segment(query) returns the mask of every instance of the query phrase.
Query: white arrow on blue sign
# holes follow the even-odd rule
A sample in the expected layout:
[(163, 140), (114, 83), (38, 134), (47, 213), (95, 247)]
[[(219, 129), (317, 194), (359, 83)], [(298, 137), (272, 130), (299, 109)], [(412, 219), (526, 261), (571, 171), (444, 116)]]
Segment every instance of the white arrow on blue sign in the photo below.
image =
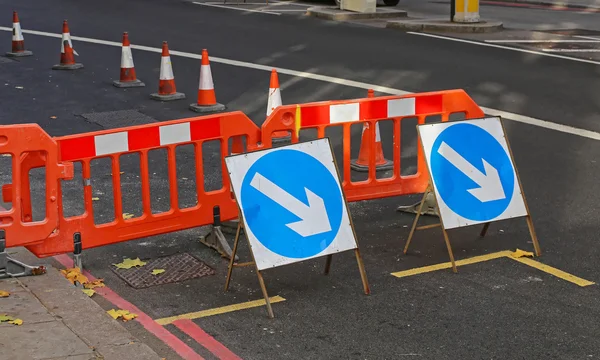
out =
[(527, 212), (513, 161), (511, 157), (500, 118), (493, 117), (482, 119), (421, 125), (418, 127), (435, 193), (444, 227), (447, 229), (527, 215)]
[(274, 267), (357, 248), (357, 244), (351, 225), (344, 197), (328, 138), (225, 158), (233, 188), (243, 216), (245, 230), (259, 270)]

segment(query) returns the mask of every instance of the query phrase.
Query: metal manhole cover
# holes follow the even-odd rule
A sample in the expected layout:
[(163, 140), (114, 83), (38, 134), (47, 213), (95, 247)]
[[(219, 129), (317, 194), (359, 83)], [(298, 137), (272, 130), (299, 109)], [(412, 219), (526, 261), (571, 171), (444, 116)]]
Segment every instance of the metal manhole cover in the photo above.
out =
[[(184, 281), (190, 279), (202, 277), (215, 274), (214, 269), (187, 253), (182, 253), (147, 261), (145, 266), (128, 269), (121, 269), (111, 266), (111, 270), (131, 286), (136, 289), (145, 288), (153, 286)], [(166, 271), (157, 275), (152, 274), (153, 269), (163, 269)]]

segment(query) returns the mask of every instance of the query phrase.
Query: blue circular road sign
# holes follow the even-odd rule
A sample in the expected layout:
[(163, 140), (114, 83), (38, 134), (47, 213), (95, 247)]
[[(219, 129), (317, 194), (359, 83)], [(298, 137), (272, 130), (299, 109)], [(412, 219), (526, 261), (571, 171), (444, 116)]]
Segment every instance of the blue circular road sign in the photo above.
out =
[(336, 237), (341, 225), (344, 206), (344, 199), (336, 177), (317, 159), (301, 151), (289, 149), (271, 151), (257, 160), (249, 169), (242, 180), (240, 195), (246, 224), (261, 244), (278, 255), (290, 258), (307, 258), (318, 254), (327, 248)]
[(509, 155), (498, 141), (489, 133), (481, 127), (467, 123), (451, 125), (441, 132), (433, 143), (430, 158), (431, 173), (438, 193), (448, 207), (459, 216), (474, 221), (486, 221), (494, 219), (503, 213), (511, 203), (514, 191), (515, 171)]

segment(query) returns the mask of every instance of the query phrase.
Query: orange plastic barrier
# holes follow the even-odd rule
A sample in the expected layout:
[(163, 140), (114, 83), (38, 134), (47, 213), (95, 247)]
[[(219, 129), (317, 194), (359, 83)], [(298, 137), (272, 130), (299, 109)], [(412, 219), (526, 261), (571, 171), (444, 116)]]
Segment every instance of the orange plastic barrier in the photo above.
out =
[[(417, 117), (419, 124), (423, 124), (428, 116), (440, 116), (442, 121), (448, 121), (453, 113), (463, 113), (465, 119), (481, 117), (485, 114), (463, 90), (451, 90), (402, 96), (391, 96), (341, 101), (321, 102), (277, 107), (260, 128), (242, 112), (233, 112), (54, 138), (49, 137), (38, 125), (0, 126), (0, 153), (12, 154), (12, 184), (4, 185), (2, 191), (4, 201), (12, 203), (13, 207), (6, 211), (0, 210), (0, 229), (6, 230), (7, 247), (25, 246), (39, 258), (74, 251), (73, 235), (79, 232), (84, 249), (173, 232), (215, 223), (215, 208), (219, 209), (220, 221), (238, 218), (238, 209), (231, 193), (224, 157), (232, 153), (244, 152), (242, 138), (246, 138), (246, 152), (272, 147), (273, 134), (289, 131), (293, 142), (297, 142), (296, 126), (296, 109), (300, 114), (300, 129), (317, 129), (317, 138), (323, 138), (327, 129), (334, 126), (343, 127), (343, 164), (341, 168), (344, 190), (349, 201), (357, 201), (424, 192), (428, 182), (425, 163), (420, 144), (417, 144), (417, 173), (407, 176), (400, 176), (400, 144), (401, 120)], [(377, 122), (388, 119), (393, 120), (393, 176), (386, 178), (376, 178), (376, 131), (369, 131), (369, 164), (368, 179), (351, 182), (351, 125), (356, 124), (374, 129)], [(114, 221), (102, 224), (95, 223), (92, 203), (91, 162), (101, 158), (109, 158), (113, 193)], [(121, 156), (135, 153), (139, 157), (142, 215), (129, 219), (124, 219), (121, 183)], [(167, 212), (152, 213), (150, 191), (149, 150), (166, 149), (170, 207)], [(195, 187), (197, 204), (191, 207), (181, 208), (178, 201), (176, 146), (193, 144), (196, 167)], [(202, 155), (202, 144), (208, 141), (218, 141), (221, 146), (222, 188), (212, 191), (204, 191), (205, 170)], [(73, 178), (73, 165), (81, 162), (83, 189), (83, 214), (65, 217), (61, 180)], [(33, 221), (29, 174), (30, 170), (41, 167), (46, 168), (45, 185), (45, 219)]]
[[(232, 137), (246, 137), (247, 146), (249, 150), (255, 149), (260, 140), (260, 129), (242, 112), (233, 112), (215, 115), (178, 120), (166, 122), (55, 138), (59, 150), (58, 161), (67, 162), (81, 162), (84, 187), (84, 204), (85, 210), (82, 215), (71, 217), (64, 217), (61, 189), (59, 185), (56, 194), (58, 201), (58, 231), (48, 236), (48, 240), (40, 244), (27, 247), (38, 257), (43, 257), (73, 251), (73, 234), (81, 233), (83, 249), (95, 247), (212, 224), (214, 208), (218, 206), (222, 220), (235, 219), (238, 215), (238, 208), (231, 195), (229, 182), (223, 157), (229, 155), (228, 140)], [(111, 161), (114, 214), (115, 218), (111, 223), (95, 224), (92, 203), (91, 170), (90, 161), (107, 156)], [(130, 153), (138, 153), (140, 157), (140, 174), (143, 214), (139, 217), (124, 220), (120, 173), (120, 156)], [(157, 148), (166, 148), (167, 152), (170, 199), (171, 211), (153, 214), (151, 210), (148, 152)], [(196, 189), (198, 205), (183, 209), (178, 207), (178, 193), (175, 156), (175, 149), (179, 144), (194, 144), (196, 160)], [(204, 191), (204, 171), (202, 161), (202, 145), (204, 141), (219, 140), (221, 144), (221, 150), (223, 182), (221, 189), (213, 191)]]
[[(400, 175), (400, 150), (401, 120), (418, 117), (418, 124), (424, 124), (427, 117), (439, 115), (442, 121), (448, 121), (453, 113), (463, 113), (465, 119), (483, 117), (484, 113), (464, 90), (450, 90), (399, 96), (390, 96), (341, 101), (332, 101), (283, 106), (277, 108), (268, 118), (262, 126), (263, 146), (268, 147), (272, 146), (272, 133), (288, 130), (292, 135), (292, 142), (298, 142), (298, 137), (295, 132), (296, 108), (300, 107), (301, 120), (300, 129), (317, 129), (317, 138), (323, 138), (327, 129), (331, 127), (343, 127), (343, 164), (338, 164), (343, 179), (342, 184), (348, 201), (356, 201), (419, 193), (423, 193), (427, 187), (428, 179), (425, 161), (420, 144), (417, 144), (417, 173), (405, 177)], [(351, 144), (350, 137), (352, 125), (358, 123), (368, 123), (370, 129), (374, 129), (377, 121), (393, 119), (393, 176), (386, 178), (376, 178), (376, 146), (375, 131), (370, 131), (371, 140), (367, 146), (371, 146), (370, 152), (368, 179), (361, 181), (351, 182)]]
[[(0, 136), (0, 154), (9, 154), (12, 158), (12, 184), (2, 185), (2, 201), (12, 203), (12, 207), (9, 211), (0, 207), (0, 229), (4, 229), (6, 233), (6, 248), (27, 245), (44, 241), (58, 230), (58, 205), (60, 197), (58, 186), (59, 179), (71, 179), (73, 175), (73, 167), (71, 163), (64, 164), (60, 163), (56, 143), (38, 124), (27, 124), (25, 125), (14, 125), (1, 127)], [(31, 205), (29, 169), (39, 167), (45, 167), (46, 172), (45, 181), (45, 198), (44, 219), (34, 220), (32, 216)]]

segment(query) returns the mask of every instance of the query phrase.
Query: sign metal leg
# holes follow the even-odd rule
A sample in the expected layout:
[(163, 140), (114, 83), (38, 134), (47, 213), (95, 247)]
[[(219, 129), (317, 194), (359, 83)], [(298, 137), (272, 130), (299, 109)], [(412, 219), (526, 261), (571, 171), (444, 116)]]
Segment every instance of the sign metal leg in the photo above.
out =
[(233, 269), (237, 250), (238, 247), (240, 234), (241, 230), (242, 222), (240, 221), (237, 228), (234, 244), (234, 246), (230, 260), (228, 270), (224, 291), (227, 291), (229, 286)]
[(406, 254), (411, 241), (413, 236), (416, 229), (417, 224), (420, 217), (423, 206), (424, 206), (425, 200), (429, 192), (429, 187), (428, 187), (425, 192), (422, 199), (415, 217), (410, 233), (403, 251), (404, 254)]
[(324, 275), (328, 275), (329, 274), (333, 255), (328, 255), (326, 259), (325, 269), (324, 271)]
[(531, 214), (526, 217), (527, 223), (531, 237), (533, 243), (536, 256), (541, 256), (541, 250), (533, 224), (533, 222), (531, 218)]
[(371, 294), (370, 293), (370, 289), (367, 278), (362, 257), (358, 248), (355, 248), (355, 253), (358, 265), (364, 292), (367, 295)]

